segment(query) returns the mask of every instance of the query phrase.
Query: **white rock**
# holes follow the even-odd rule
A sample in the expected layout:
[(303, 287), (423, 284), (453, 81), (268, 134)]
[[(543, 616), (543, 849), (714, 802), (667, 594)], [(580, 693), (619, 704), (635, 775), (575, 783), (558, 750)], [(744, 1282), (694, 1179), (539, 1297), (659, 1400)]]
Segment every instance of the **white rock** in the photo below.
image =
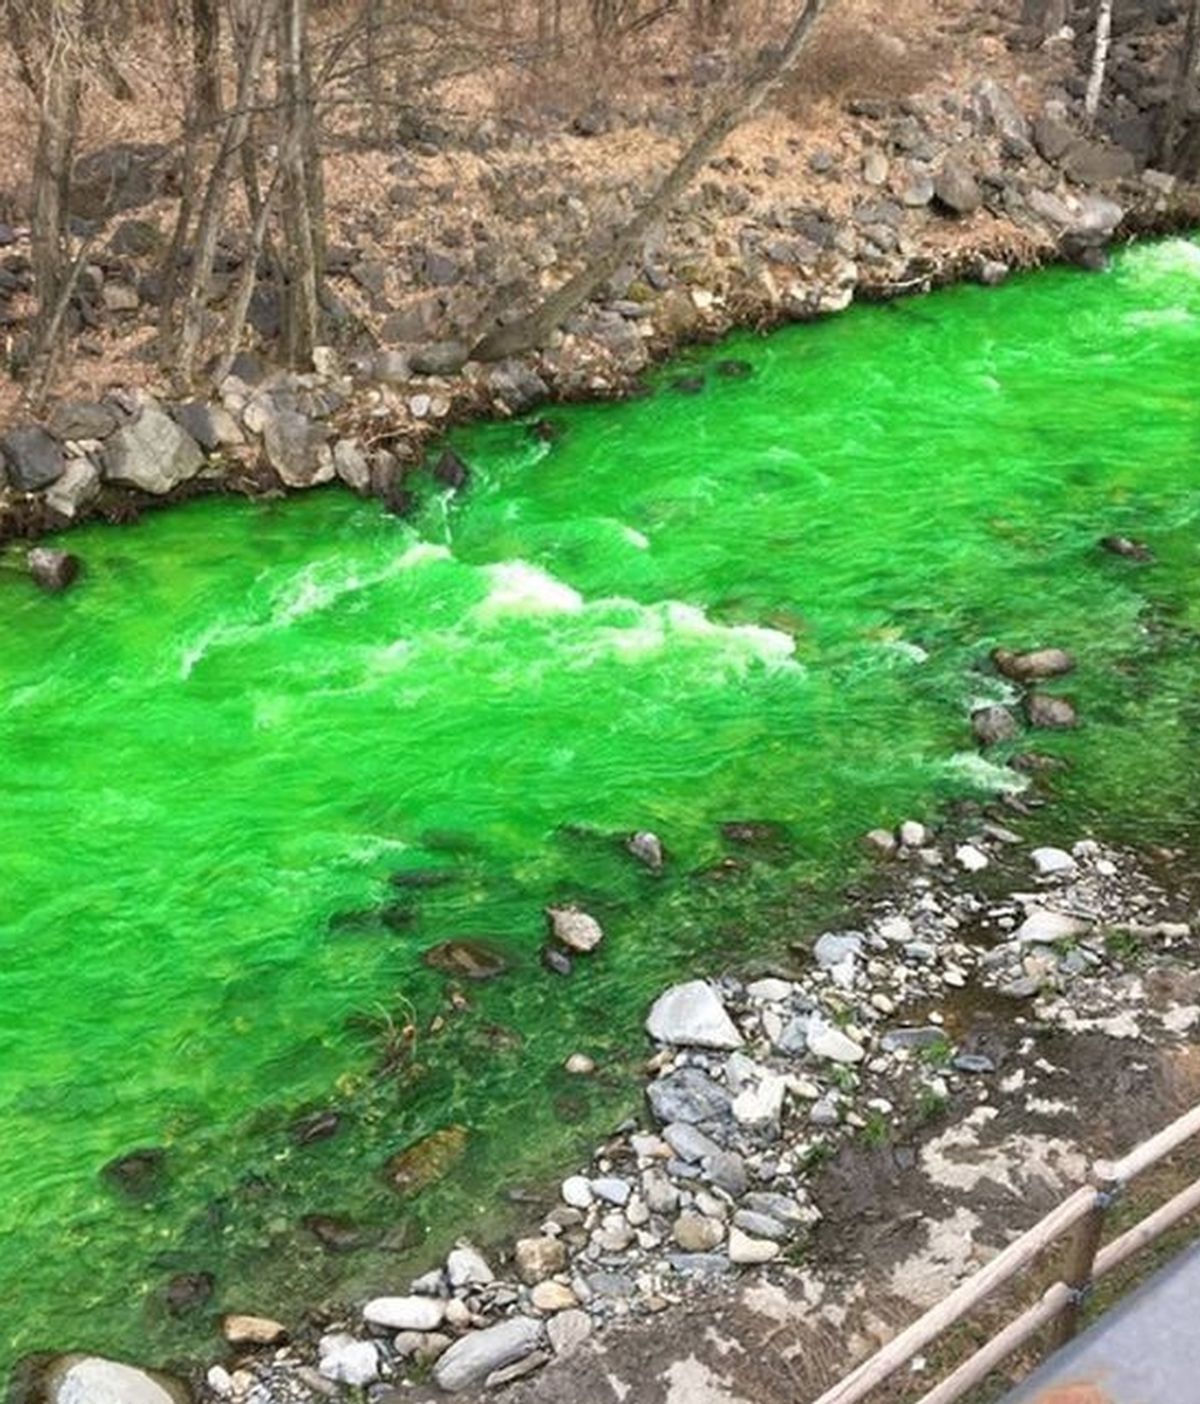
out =
[(809, 1025), (807, 1036), (807, 1048), (816, 1056), (826, 1058), (839, 1063), (857, 1063), (864, 1057), (864, 1049), (839, 1029), (819, 1018), (814, 1018)]
[(588, 1055), (579, 1052), (569, 1055), (564, 1064), (564, 1068), (567, 1073), (577, 1076), (587, 1076), (595, 1072), (596, 1068), (595, 1061)]
[(901, 844), (906, 847), (919, 848), (927, 841), (927, 828), (918, 821), (906, 820), (899, 827), (898, 833)]
[(223, 1366), (217, 1364), (210, 1367), (206, 1374), (206, 1381), (210, 1389), (216, 1394), (224, 1398), (232, 1394), (234, 1386), (233, 1378)]
[(1090, 923), (1080, 918), (1040, 908), (1033, 908), (1015, 933), (1015, 940), (1024, 943), (1052, 943), (1085, 935), (1092, 929)]
[(592, 1179), (590, 1187), (593, 1195), (609, 1203), (619, 1206), (623, 1206), (628, 1203), (631, 1193), (631, 1187), (628, 1182), (617, 1177), (609, 1176)]
[(564, 1203), (573, 1208), (584, 1210), (590, 1207), (594, 1201), (594, 1197), (590, 1181), (583, 1175), (573, 1175), (566, 1178), (562, 1183), (560, 1191)]
[(363, 1386), (374, 1382), (379, 1376), (379, 1361), (377, 1347), (370, 1341), (360, 1341), (345, 1333), (337, 1333), (321, 1337), (318, 1345), (319, 1373), (327, 1379), (356, 1386)]
[(731, 1262), (740, 1265), (751, 1265), (769, 1262), (781, 1253), (781, 1245), (776, 1242), (751, 1237), (735, 1226), (730, 1229), (727, 1252)]
[(679, 1046), (690, 1046), (717, 1049), (735, 1049), (742, 1045), (743, 1039), (715, 991), (705, 980), (694, 980), (669, 988), (654, 1002), (646, 1021), (647, 1032), (659, 1042)]
[(1030, 856), (1039, 874), (1047, 876), (1074, 873), (1077, 865), (1071, 854), (1062, 849), (1054, 847), (1040, 847), (1033, 850)]
[(777, 1124), (781, 1117), (787, 1082), (783, 1076), (766, 1073), (756, 1086), (746, 1088), (735, 1097), (732, 1104), (733, 1115), (739, 1124), (749, 1127), (767, 1127)]
[(446, 1273), (451, 1287), (460, 1288), (472, 1285), (485, 1285), (494, 1281), (494, 1274), (486, 1261), (476, 1249), (468, 1244), (461, 1244), (449, 1253), (447, 1258)]
[(957, 847), (955, 853), (956, 860), (963, 869), (969, 872), (980, 872), (989, 866), (989, 859), (983, 851), (971, 844), (962, 844)]
[(74, 1354), (61, 1357), (53, 1362), (47, 1373), (42, 1397), (50, 1404), (175, 1404), (188, 1397), (186, 1391), (164, 1376), (101, 1357)]
[(747, 994), (752, 1000), (767, 1002), (772, 1002), (784, 1000), (790, 996), (793, 988), (790, 982), (782, 979), (771, 977), (766, 977), (750, 983), (745, 990)]
[(364, 1320), (371, 1324), (396, 1330), (422, 1332), (435, 1330), (442, 1325), (445, 1314), (444, 1304), (438, 1299), (426, 1296), (397, 1296), (376, 1298), (366, 1303), (363, 1309)]

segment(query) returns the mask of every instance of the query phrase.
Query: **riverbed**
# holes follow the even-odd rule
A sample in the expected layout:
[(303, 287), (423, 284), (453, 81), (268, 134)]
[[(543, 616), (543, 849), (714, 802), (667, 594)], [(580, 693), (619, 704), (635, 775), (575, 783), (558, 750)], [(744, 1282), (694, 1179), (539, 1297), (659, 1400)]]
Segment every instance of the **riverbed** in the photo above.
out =
[[(553, 1172), (631, 1107), (645, 1002), (680, 973), (773, 958), (814, 931), (863, 864), (863, 831), (1027, 782), (1005, 762), (1028, 749), (1071, 762), (1054, 780), (1060, 825), (1148, 843), (1189, 834), (1200, 818), (1196, 779), (1200, 486), (1200, 245), (1175, 239), (1125, 251), (1106, 275), (1043, 271), (990, 291), (968, 286), (690, 353), (657, 374), (646, 397), (455, 432), (472, 481), (461, 495), (432, 493), (410, 524), (335, 489), (270, 504), (199, 500), (120, 531), (96, 526), (71, 535), (87, 576), (68, 596), (41, 597), (16, 569), (0, 572), (0, 750), (8, 786), (0, 817), (0, 1114), (0, 1297), (7, 1305), (0, 1368), (29, 1349), (73, 1347), (161, 1360), (207, 1346), (219, 1308), (289, 1314), (298, 1298), (386, 1287), (460, 1233), (492, 1231), (503, 1194)], [(1084, 725), (979, 754), (967, 720), (972, 707), (1010, 695), (985, 662), (992, 646), (1069, 647), (1080, 669), (1055, 687), (1076, 699)], [(564, 978), (541, 968), (545, 905), (578, 902), (604, 926), (605, 942)], [(431, 947), (474, 937), (507, 968), (448, 1001), (446, 975), (425, 962)], [(433, 1184), (406, 1196), (384, 1174), (390, 1156), (439, 1131), (448, 1153)], [(669, 853), (661, 876), (633, 860), (622, 841), (634, 829), (655, 830)], [(100, 1171), (136, 1149), (154, 1148), (153, 1174), (130, 1190)], [(1111, 533), (1148, 541), (1156, 559), (1140, 563), (1099, 549)], [(598, 1078), (571, 1078), (561, 1065), (576, 1050), (597, 1060)], [(307, 1140), (304, 1118), (334, 1110), (336, 1134)], [(194, 1301), (166, 1296), (182, 1273), (197, 1279)]]

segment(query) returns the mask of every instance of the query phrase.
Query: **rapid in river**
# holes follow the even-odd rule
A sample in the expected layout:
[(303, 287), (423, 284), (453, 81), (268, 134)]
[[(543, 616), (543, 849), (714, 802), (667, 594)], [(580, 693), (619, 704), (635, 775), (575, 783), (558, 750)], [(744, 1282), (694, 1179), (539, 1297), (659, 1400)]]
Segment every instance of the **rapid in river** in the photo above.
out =
[[(213, 1346), (219, 1309), (294, 1315), (298, 1302), (395, 1284), (457, 1235), (494, 1232), (513, 1188), (539, 1182), (633, 1108), (645, 1003), (671, 979), (786, 951), (814, 931), (862, 864), (862, 832), (1025, 782), (1005, 761), (1030, 746), (1073, 763), (1052, 783), (1076, 829), (1149, 841), (1189, 834), (1200, 818), (1195, 758), (1200, 731), (1200, 245), (1175, 239), (1125, 251), (1106, 275), (1044, 271), (992, 291), (967, 286), (689, 354), (656, 375), (644, 399), (544, 411), (553, 436), (514, 421), (456, 431), (452, 444), (473, 470), (467, 493), (430, 496), (413, 523), (335, 488), (278, 503), (203, 499), (120, 530), (97, 526), (71, 534), (87, 576), (64, 598), (41, 597), (16, 568), (0, 572), (0, 1371), (28, 1350), (72, 1347), (158, 1360)], [(1055, 687), (1074, 696), (1084, 724), (979, 755), (969, 711), (1009, 694), (985, 661), (994, 645), (1069, 647), (1081, 666)], [(604, 926), (605, 942), (566, 978), (541, 967), (545, 906), (576, 901)], [(468, 1007), (455, 1008), (429, 950), (468, 937), (490, 981), (457, 980)], [(669, 858), (661, 876), (632, 859), (622, 839), (640, 828), (660, 834)], [(434, 1134), (406, 1195), (384, 1173), (390, 1157)], [(1157, 560), (1143, 565), (1097, 548), (1109, 533), (1148, 540)], [(597, 1060), (598, 1076), (572, 1079), (561, 1065), (576, 1050)]]

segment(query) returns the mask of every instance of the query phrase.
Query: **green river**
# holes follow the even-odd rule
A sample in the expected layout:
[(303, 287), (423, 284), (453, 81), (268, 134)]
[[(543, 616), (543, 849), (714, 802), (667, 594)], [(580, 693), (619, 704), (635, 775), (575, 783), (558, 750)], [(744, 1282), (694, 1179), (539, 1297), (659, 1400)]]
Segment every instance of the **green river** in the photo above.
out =
[[(1195, 753), (1200, 737), (1200, 245), (1175, 239), (1126, 251), (1105, 276), (1050, 270), (990, 291), (968, 286), (689, 354), (656, 376), (645, 399), (549, 411), (562, 435), (545, 443), (523, 422), (479, 426), (453, 435), (475, 478), (461, 499), (431, 497), (414, 525), (335, 488), (272, 504), (212, 499), (70, 538), (88, 573), (66, 597), (39, 596), (12, 549), (0, 567), (0, 1370), (29, 1349), (88, 1348), (153, 1362), (216, 1349), (215, 1312), (243, 1308), (294, 1320), (303, 1302), (402, 1283), (458, 1235), (499, 1232), (507, 1189), (543, 1183), (635, 1105), (642, 1011), (661, 984), (811, 937), (862, 863), (855, 836), (1018, 781), (972, 748), (968, 711), (1005, 688), (981, 663), (993, 644), (1069, 646), (1082, 662), (1069, 684), (1085, 725), (1032, 740), (1072, 761), (1050, 821), (1063, 839), (1088, 830), (1149, 840), (1188, 835), (1200, 819)], [(433, 1033), (448, 978), (421, 963), (427, 948), (453, 937), (485, 937), (510, 963)], [(566, 979), (540, 968), (546, 902), (575, 899), (602, 920), (607, 940)], [(389, 1155), (447, 1127), (439, 1144), (463, 1152), (431, 1188), (402, 1197), (382, 1174)], [(115, 1156), (162, 1147), (161, 1173), (132, 1197), (99, 1173)], [(656, 878), (622, 851), (621, 834), (653, 828), (670, 850), (666, 875)], [(173, 1315), (163, 1293), (178, 1273), (212, 1273), (211, 1298)], [(783, 826), (766, 848), (740, 848), (719, 825), (754, 818)], [(297, 1145), (295, 1119), (331, 1107), (343, 1113), (338, 1135)], [(1158, 561), (1144, 566), (1097, 549), (1108, 532), (1147, 539)], [(569, 1078), (560, 1066), (577, 1049), (599, 1061), (598, 1078)], [(313, 1214), (335, 1220), (338, 1252), (313, 1233)], [(717, 373), (730, 356), (753, 366), (744, 379)], [(411, 1017), (421, 1035), (389, 1063)], [(681, 374), (706, 377), (699, 395), (672, 384)]]

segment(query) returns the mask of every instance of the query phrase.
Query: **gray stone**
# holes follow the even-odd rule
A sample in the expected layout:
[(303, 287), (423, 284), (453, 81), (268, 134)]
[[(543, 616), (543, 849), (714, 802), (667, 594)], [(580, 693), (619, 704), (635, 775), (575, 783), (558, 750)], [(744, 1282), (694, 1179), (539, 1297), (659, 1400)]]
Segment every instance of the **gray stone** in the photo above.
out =
[(666, 1126), (663, 1131), (663, 1138), (680, 1159), (690, 1162), (701, 1162), (706, 1158), (720, 1153), (723, 1147), (692, 1125), (685, 1123), (673, 1123)]
[(319, 1373), (327, 1379), (355, 1386), (366, 1386), (379, 1378), (379, 1350), (373, 1342), (359, 1340), (347, 1333), (341, 1332), (322, 1336), (318, 1344)]
[(305, 488), (333, 480), (335, 473), (333, 459), (327, 443), (331, 433), (326, 426), (314, 422), (298, 411), (282, 408), (266, 412), (263, 427), (263, 443), (267, 459), (285, 485), (294, 488)]
[(1074, 872), (1077, 866), (1074, 857), (1063, 849), (1047, 846), (1033, 849), (1030, 856), (1039, 874), (1045, 876), (1067, 875)]
[(1025, 712), (1030, 725), (1037, 728), (1050, 729), (1072, 729), (1078, 725), (1078, 716), (1074, 705), (1066, 698), (1044, 693), (1032, 693), (1025, 700)]
[(951, 154), (942, 163), (934, 182), (934, 195), (939, 204), (957, 215), (966, 215), (975, 212), (982, 203), (982, 193), (971, 169), (961, 157)]
[(334, 445), (333, 456), (334, 468), (337, 478), (353, 491), (366, 495), (371, 489), (371, 465), (358, 439), (339, 439)]
[(118, 425), (118, 417), (114, 410), (103, 404), (84, 402), (70, 402), (57, 405), (51, 413), (47, 425), (50, 434), (60, 442), (75, 440), (103, 440), (113, 433)]
[(98, 497), (101, 484), (100, 470), (89, 458), (70, 459), (61, 477), (45, 493), (46, 505), (59, 515), (69, 520), (75, 520), (82, 511)]
[(223, 448), (239, 446), (245, 443), (245, 437), (235, 418), (223, 405), (198, 401), (190, 401), (173, 406), (172, 413), (177, 423), (208, 453), (214, 453)]
[(461, 1244), (448, 1254), (445, 1273), (452, 1288), (491, 1284), (494, 1280), (494, 1274), (483, 1256), (473, 1246)]
[(748, 1186), (748, 1178), (745, 1162), (742, 1156), (736, 1152), (722, 1150), (707, 1158), (701, 1163), (709, 1181), (734, 1198), (740, 1198), (745, 1192)]
[(971, 715), (972, 730), (978, 742), (985, 746), (1004, 743), (1016, 739), (1020, 732), (1020, 726), (1014, 713), (1006, 706), (995, 704), (976, 709)]
[(668, 1261), (673, 1270), (681, 1276), (698, 1279), (714, 1278), (727, 1276), (731, 1269), (730, 1261), (724, 1254), (711, 1252), (701, 1253), (688, 1253), (680, 1252), (668, 1254)]
[(1136, 170), (1136, 160), (1132, 153), (1122, 148), (1084, 139), (1080, 139), (1072, 144), (1062, 160), (1062, 169), (1069, 179), (1080, 185), (1091, 186), (1104, 184), (1133, 176)]
[(960, 1053), (953, 1060), (953, 1067), (960, 1072), (975, 1075), (984, 1075), (993, 1073), (996, 1069), (995, 1061), (986, 1055), (971, 1053)]
[(592, 1334), (592, 1324), (587, 1312), (577, 1308), (573, 1308), (558, 1313), (547, 1322), (546, 1331), (551, 1347), (557, 1357), (567, 1357), (576, 1351)]
[(993, 649), (991, 658), (998, 671), (1007, 677), (1019, 682), (1026, 682), (1065, 675), (1073, 671), (1076, 665), (1074, 656), (1068, 651), (1060, 648), (1046, 648), (1017, 652), (1002, 648)]
[(45, 547), (35, 547), (27, 553), (27, 567), (32, 578), (40, 588), (49, 593), (60, 593), (68, 588), (79, 575), (81, 563), (78, 557), (61, 550)]
[(803, 1213), (795, 1200), (785, 1195), (768, 1191), (755, 1191), (746, 1195), (743, 1204), (744, 1208), (758, 1214), (765, 1215), (783, 1224), (794, 1225), (803, 1222)]
[(1077, 138), (1077, 132), (1066, 122), (1053, 114), (1045, 113), (1035, 119), (1032, 129), (1033, 142), (1040, 155), (1048, 162), (1056, 164), (1060, 161)]
[(487, 387), (492, 396), (501, 401), (512, 413), (523, 413), (548, 397), (550, 391), (545, 381), (529, 367), (516, 360), (506, 360), (488, 370), (486, 381)]
[(9, 485), (21, 491), (30, 492), (42, 490), (60, 478), (66, 466), (59, 443), (39, 426), (31, 425), (11, 429), (0, 436), (0, 459), (6, 467)]
[(741, 1047), (743, 1039), (712, 986), (702, 980), (694, 980), (673, 987), (661, 994), (652, 1007), (646, 1021), (647, 1032), (659, 1042), (674, 1045), (726, 1050)]
[(1028, 149), (1029, 131), (1027, 122), (1010, 93), (994, 80), (989, 78), (981, 82), (975, 89), (975, 95), (985, 122), (993, 130), (1011, 143), (1014, 147)]
[(801, 1014), (793, 1017), (784, 1028), (774, 1045), (780, 1052), (790, 1055), (799, 1055), (806, 1051), (808, 1046), (808, 1031), (813, 1016), (806, 1014)]
[(727, 1091), (697, 1068), (685, 1067), (656, 1080), (648, 1086), (647, 1095), (652, 1110), (659, 1123), (671, 1123), (682, 1122), (692, 1124), (729, 1116), (731, 1099)]
[(434, 1381), (446, 1392), (460, 1392), (483, 1383), (492, 1373), (525, 1358), (542, 1346), (545, 1336), (543, 1325), (532, 1318), (519, 1316), (507, 1319), (485, 1329), (473, 1332), (459, 1339), (440, 1357), (433, 1371)]
[(890, 164), (885, 154), (877, 148), (873, 148), (864, 153), (862, 169), (863, 179), (866, 184), (877, 187), (885, 184), (889, 176)]
[(417, 347), (409, 355), (409, 366), (413, 374), (425, 376), (447, 376), (457, 374), (469, 358), (466, 344), (458, 341), (443, 341)]
[(129, 285), (107, 281), (101, 290), (101, 301), (107, 311), (115, 314), (136, 312), (140, 305), (140, 300), (137, 290)]
[(622, 1207), (628, 1203), (631, 1195), (631, 1186), (626, 1180), (613, 1176), (602, 1176), (591, 1180), (590, 1186), (595, 1197), (611, 1204)]
[(46, 1404), (184, 1404), (192, 1397), (186, 1386), (173, 1377), (97, 1356), (72, 1354), (59, 1357), (50, 1364), (44, 1375), (42, 1396)]
[(117, 430), (107, 442), (103, 456), (104, 475), (110, 482), (139, 489), (154, 495), (164, 495), (196, 475), (204, 465), (204, 457), (197, 443), (154, 401), (146, 401), (137, 417)]
[(663, 846), (657, 835), (650, 831), (637, 831), (628, 838), (626, 845), (629, 852), (653, 872), (660, 872), (664, 865), (664, 853)]
[(786, 1226), (769, 1216), (743, 1207), (736, 1212), (733, 1220), (735, 1227), (755, 1238), (777, 1241), (784, 1241), (789, 1237), (789, 1231)]

